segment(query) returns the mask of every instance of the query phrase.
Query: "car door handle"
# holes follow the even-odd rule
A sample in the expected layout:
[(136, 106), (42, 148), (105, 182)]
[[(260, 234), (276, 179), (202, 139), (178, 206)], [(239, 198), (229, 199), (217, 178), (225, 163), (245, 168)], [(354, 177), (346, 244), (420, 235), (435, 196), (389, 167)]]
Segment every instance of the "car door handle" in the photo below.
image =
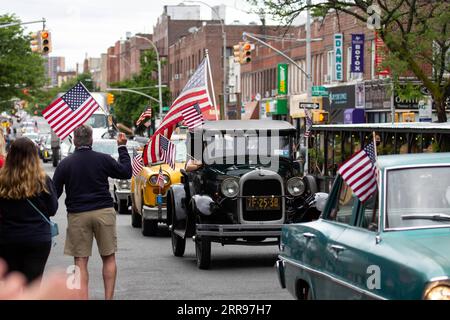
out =
[(338, 253), (345, 250), (345, 247), (338, 245), (331, 245), (331, 249), (337, 252)]
[(308, 232), (306, 233), (301, 234), (304, 235), (302, 236), (308, 239), (312, 239), (316, 238), (316, 235)]

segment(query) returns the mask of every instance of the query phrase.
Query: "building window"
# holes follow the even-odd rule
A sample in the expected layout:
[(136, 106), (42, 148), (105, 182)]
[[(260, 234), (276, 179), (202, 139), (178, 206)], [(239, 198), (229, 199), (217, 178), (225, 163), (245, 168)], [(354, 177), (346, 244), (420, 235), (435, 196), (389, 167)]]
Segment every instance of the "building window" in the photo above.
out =
[(325, 77), (325, 82), (327, 83), (331, 83), (334, 78), (334, 50), (331, 50), (327, 52), (327, 73)]
[(350, 45), (347, 49), (347, 81), (353, 80), (354, 78), (354, 76), (352, 72), (351, 71), (351, 63), (352, 49)]

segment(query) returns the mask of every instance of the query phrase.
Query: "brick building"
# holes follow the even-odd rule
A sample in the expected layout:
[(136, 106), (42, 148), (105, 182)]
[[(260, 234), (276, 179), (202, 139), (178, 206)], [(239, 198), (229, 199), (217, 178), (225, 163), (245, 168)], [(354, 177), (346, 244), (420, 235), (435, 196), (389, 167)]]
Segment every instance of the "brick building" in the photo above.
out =
[[(158, 18), (157, 24), (154, 26), (153, 39), (155, 44), (158, 49), (161, 59), (166, 61), (169, 54), (169, 47), (171, 46), (180, 39), (184, 37), (194, 30), (200, 28), (203, 24), (212, 22), (205, 20), (175, 20), (165, 12)], [(162, 84), (169, 84), (169, 63), (165, 62), (162, 66)], [(219, 20), (214, 23), (219, 23)]]
[(145, 38), (152, 40), (152, 34), (137, 34), (125, 40), (120, 40), (116, 42), (114, 46), (108, 48), (106, 55), (101, 58), (105, 60), (101, 64), (101, 70), (102, 76), (99, 78), (106, 79), (107, 84), (124, 80), (129, 79), (134, 75), (139, 73), (141, 69), (140, 59), (144, 51), (148, 50), (152, 50), (152, 46)]
[[(370, 122), (384, 122), (391, 121), (391, 105), (397, 110), (404, 106), (398, 97), (391, 95), (390, 84), (383, 80), (385, 76), (377, 74), (376, 55), (376, 41), (374, 31), (367, 28), (366, 24), (347, 14), (340, 14), (339, 19), (334, 15), (330, 15), (324, 19), (314, 19), (311, 25), (311, 37), (322, 40), (311, 42), (311, 65), (312, 81), (314, 86), (325, 86), (329, 93), (329, 97), (314, 97), (313, 102), (319, 103), (326, 110), (330, 112), (331, 122), (344, 122), (344, 110), (359, 107), (364, 108), (366, 119)], [(262, 45), (256, 44), (252, 57), (252, 63), (241, 66), (241, 81), (242, 103), (247, 106), (255, 102), (257, 97), (260, 102), (260, 115), (265, 116), (277, 115), (286, 118), (290, 115), (299, 113), (299, 103), (307, 101), (306, 90), (306, 75), (291, 63), (288, 64), (288, 90), (287, 101), (288, 107), (280, 112), (276, 108), (268, 112), (264, 108), (265, 102), (277, 102), (277, 87), (276, 76), (278, 63), (288, 63), (284, 58)], [(286, 41), (267, 41), (292, 58), (306, 72), (306, 42)], [(351, 48), (352, 34), (364, 34), (363, 73), (351, 73)], [(342, 79), (336, 80), (336, 56), (334, 50), (334, 34), (342, 34), (343, 38), (342, 53)], [(294, 33), (293, 38), (302, 39), (306, 38), (305, 26), (303, 25), (290, 31)], [(409, 105), (410, 109), (418, 109), (418, 103)], [(431, 74), (430, 66), (425, 66), (426, 70)]]
[[(169, 53), (168, 57), (169, 65), (169, 83), (172, 99), (175, 99), (180, 93), (186, 83), (204, 57), (206, 48), (208, 50), (211, 66), (211, 70), (214, 86), (216, 103), (218, 108), (222, 101), (224, 76), (223, 73), (223, 49), (222, 26), (214, 21), (210, 21), (199, 28), (182, 37), (169, 47)], [(241, 81), (233, 79), (233, 69), (236, 65), (232, 62), (233, 58), (233, 46), (242, 41), (242, 32), (246, 32), (258, 34), (264, 33), (269, 34), (281, 34), (283, 31), (278, 28), (258, 25), (225, 25), (228, 64), (227, 69), (227, 86), (232, 93), (240, 92), (239, 87), (232, 89)], [(232, 99), (228, 99), (231, 110), (235, 110), (236, 104)], [(239, 67), (236, 72), (240, 74)]]

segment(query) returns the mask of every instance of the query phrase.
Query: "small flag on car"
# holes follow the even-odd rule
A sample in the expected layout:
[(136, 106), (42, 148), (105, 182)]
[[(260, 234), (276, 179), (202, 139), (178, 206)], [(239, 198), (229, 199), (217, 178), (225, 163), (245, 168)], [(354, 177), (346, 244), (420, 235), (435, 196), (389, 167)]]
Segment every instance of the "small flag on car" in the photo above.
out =
[(175, 146), (172, 142), (162, 135), (159, 136), (160, 141), (159, 142), (161, 154), (161, 160), (168, 164), (174, 171), (175, 169)]
[(158, 186), (159, 184), (160, 189), (163, 189), (165, 185), (164, 177), (161, 165), (160, 167), (157, 181)]
[(202, 126), (204, 123), (204, 119), (202, 113), (198, 104), (195, 104), (183, 110), (182, 113), (185, 125), (188, 127), (189, 131), (193, 131), (195, 129), (194, 128)]
[(363, 202), (369, 199), (373, 193), (375, 193), (377, 189), (377, 178), (376, 157), (376, 148), (373, 142), (372, 142), (356, 153), (339, 168), (338, 172), (342, 177), (343, 179), (352, 190), (355, 195)]

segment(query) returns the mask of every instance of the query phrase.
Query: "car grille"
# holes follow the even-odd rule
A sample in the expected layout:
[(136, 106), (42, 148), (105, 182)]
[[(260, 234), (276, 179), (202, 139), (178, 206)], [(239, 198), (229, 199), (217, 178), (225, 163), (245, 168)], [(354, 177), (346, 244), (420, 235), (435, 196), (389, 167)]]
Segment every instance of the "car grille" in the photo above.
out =
[[(245, 181), (243, 185), (242, 194), (244, 197), (249, 196), (282, 196), (282, 189), (281, 185), (279, 181), (274, 179), (269, 180), (249, 180)], [(280, 210), (274, 210), (248, 211), (246, 208), (246, 198), (242, 199), (243, 216), (243, 220), (248, 221), (270, 221), (279, 220), (283, 218), (282, 211), (282, 198), (279, 198), (280, 204)]]

